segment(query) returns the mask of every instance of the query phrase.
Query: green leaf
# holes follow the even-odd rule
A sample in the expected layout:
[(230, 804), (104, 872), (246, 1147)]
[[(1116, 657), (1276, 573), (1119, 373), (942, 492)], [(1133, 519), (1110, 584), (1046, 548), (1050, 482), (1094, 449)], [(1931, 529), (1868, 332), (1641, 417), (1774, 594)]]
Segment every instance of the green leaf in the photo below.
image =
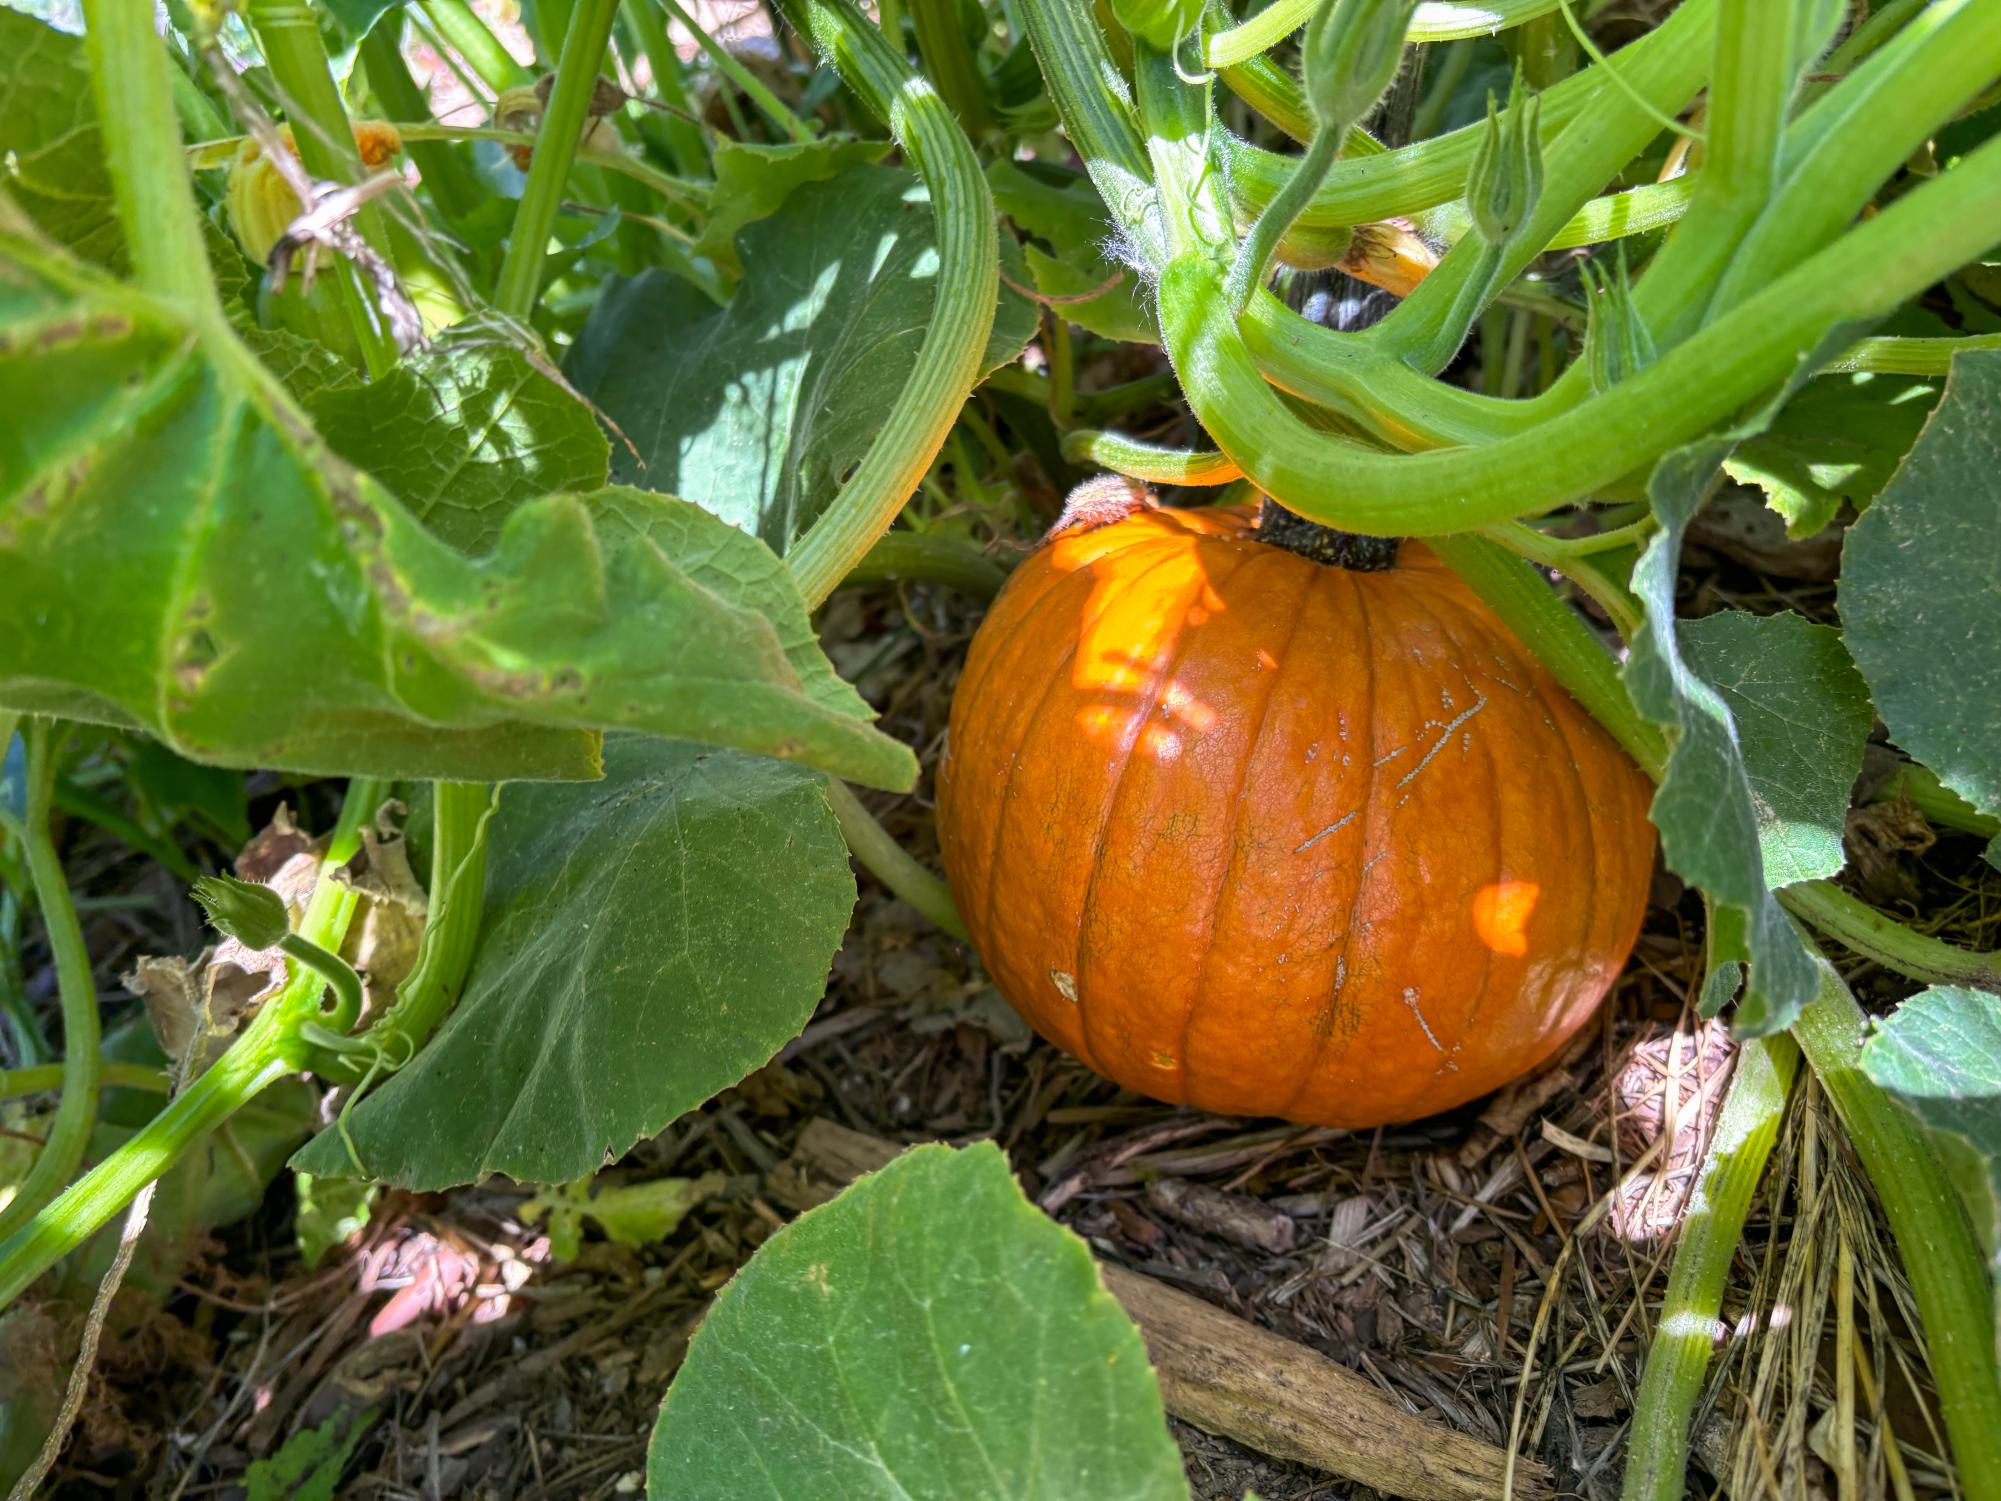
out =
[(340, 26), (351, 41), (358, 42), (364, 38), (382, 14), (403, 4), (403, 0), (323, 0), (327, 12)]
[[(575, 1181), (760, 1066), (803, 1027), (820, 998), (856, 896), (846, 850), (819, 778), (777, 762), (675, 742), (616, 735), (606, 740), (606, 781), (596, 785), (530, 784), (507, 788), (494, 821), (481, 941), (461, 1002), (418, 1058), (355, 1107), (349, 1125), (369, 1174), (421, 1190), (469, 1182), (496, 1170), (529, 1182)], [(311, 1173), (350, 1174), (354, 1170), (336, 1133), (323, 1133), (296, 1162)]]
[(1625, 669), (1625, 681), (1636, 709), (1669, 731), (1672, 749), (1650, 811), (1667, 865), (1710, 898), (1718, 929), (1711, 937), (1711, 973), (1729, 976), (1725, 964), (1749, 960), (1748, 978), (1735, 1021), (1745, 1035), (1761, 1036), (1786, 1027), (1817, 988), (1818, 974), (1802, 940), (1771, 894), (1761, 851), (1761, 822), (1743, 748), (1729, 703), (1682, 656), (1674, 613), (1675, 581), (1682, 537), (1735, 434), (1672, 453), (1659, 462), (1649, 486), (1651, 505), (1660, 527), (1633, 568), (1633, 587), (1646, 612)]
[[(606, 283), (565, 372), (631, 439), (643, 464), (615, 448), (614, 477), (689, 499), (751, 533), (781, 555), (822, 514), (877, 434), (910, 373), (929, 318), (937, 263), (932, 216), (922, 189), (908, 173), (884, 167), (858, 166), (794, 191), (779, 212), (744, 229), (736, 239), (746, 278), (732, 302), (720, 310), (690, 285), (659, 270)], [(1004, 292), (982, 369), (1013, 359), (1034, 330), (1034, 310), (1024, 299)]]
[(742, 273), (735, 237), (746, 226), (775, 214), (799, 187), (836, 176), (853, 165), (880, 162), (889, 150), (889, 142), (830, 137), (808, 142), (789, 142), (775, 145), (747, 144), (726, 140), (718, 144), (713, 156), (712, 214), (692, 248), (695, 254), (705, 255), (733, 275)]
[(121, 272), (125, 265), (124, 242), (102, 148), (83, 40), (27, 16), (0, 6), (0, 185), (45, 233), (89, 261)]
[(307, 406), (327, 392), (344, 388), (359, 388), (363, 383), (356, 369), (322, 344), (280, 328), (251, 326), (237, 327), (237, 337), (285, 387), (295, 400)]
[(1068, 300), (1056, 306), (1060, 316), (1100, 336), (1128, 342), (1159, 344), (1159, 332), (1141, 295), (1137, 278), (1109, 255), (1116, 234), (1102, 200), (1083, 174), (1037, 162), (1020, 163), (996, 158), (986, 171), (998, 207), (1014, 224), (1048, 246), (1026, 245), (1024, 255), (1038, 293)]
[(253, 1463), (243, 1477), (247, 1501), (335, 1501), (341, 1477), (360, 1442), (378, 1418), (376, 1412), (355, 1413), (344, 1409), (314, 1428), (296, 1430), (270, 1458)]
[(306, 1268), (316, 1268), (328, 1251), (346, 1243), (367, 1226), (382, 1188), (377, 1184), (356, 1179), (318, 1178), (303, 1172), (295, 1173), (296, 1207), (293, 1232)]
[(534, 1224), (547, 1214), (552, 1255), (560, 1262), (574, 1261), (581, 1249), (581, 1227), (584, 1217), (595, 1221), (613, 1243), (634, 1248), (656, 1243), (671, 1235), (688, 1212), (724, 1189), (725, 1175), (713, 1172), (697, 1179), (667, 1178), (624, 1184), (599, 1184), (593, 1192), (593, 1179), (553, 1187), (522, 1204), (518, 1212), (523, 1223)]
[(1837, 598), (1847, 644), (1893, 740), (1938, 775), (1941, 782), (1984, 814), (2001, 814), (2001, 592), (2001, 527), (1996, 527), (1995, 484), (2001, 469), (2001, 431), (1994, 418), (2001, 405), (2001, 351), (1964, 352), (1955, 357), (1944, 395), (1902, 468), (1847, 536)]
[(1760, 837), (1765, 880), (1772, 888), (1836, 875), (1844, 865), (1843, 834), (1851, 792), (1861, 771), (1863, 748), (1874, 718), (1865, 686), (1843, 648), (1839, 631), (1788, 612), (1767, 616), (1729, 611), (1679, 625), (1679, 640), (1686, 662), (1722, 696), (1734, 722)]
[(1742, 443), (1723, 466), (1734, 479), (1762, 488), (1769, 504), (1785, 518), (1790, 537), (1812, 536), (1834, 520), (1844, 500), (1859, 509), (1867, 506), (1889, 480), (1900, 460), (1910, 449), (1938, 397), (1938, 383), (1908, 376), (1860, 372), (1824, 376), (1809, 382), (1782, 408), (1766, 431)]
[(103, 280), (43, 244), (0, 202), (0, 494), (0, 706), (146, 730), (197, 762), (336, 774), (479, 780), (594, 775), (599, 728), (626, 727), (799, 759), (858, 781), (903, 788), (915, 775), (911, 753), (863, 723), (858, 700), (801, 675), (803, 604), (758, 544), (672, 500), (618, 492), (543, 497), (509, 515), (491, 557), (472, 561), (432, 535), (378, 483), (331, 455), (277, 382), (218, 321), (191, 325), (179, 310)]
[(316, 428), (336, 453), (386, 485), (427, 529), (467, 555), (481, 556), (496, 547), (505, 520), (520, 506), (555, 491), (596, 491), (608, 478), (609, 446), (590, 408), (549, 374), (537, 369), (499, 327), (475, 319), (447, 330), (427, 348), (404, 359), (385, 380), (325, 390), (305, 403)]
[(1996, 1278), (1996, 1347), (2001, 1350), (2001, 999), (1967, 987), (1932, 987), (1905, 1001), (1889, 1018), (1880, 1021), (1861, 1053), (1865, 1071), (1914, 1115), (1926, 1132), (1965, 1201)]
[(1158, 1501), (1188, 1497), (1187, 1486), (1139, 1333), (1101, 1284), (1086, 1246), (1023, 1199), (997, 1146), (983, 1142), (968, 1149), (919, 1146), (772, 1237), (716, 1299), (663, 1405), (648, 1451), (649, 1501), (839, 1496), (844, 1498), (985, 1497)]

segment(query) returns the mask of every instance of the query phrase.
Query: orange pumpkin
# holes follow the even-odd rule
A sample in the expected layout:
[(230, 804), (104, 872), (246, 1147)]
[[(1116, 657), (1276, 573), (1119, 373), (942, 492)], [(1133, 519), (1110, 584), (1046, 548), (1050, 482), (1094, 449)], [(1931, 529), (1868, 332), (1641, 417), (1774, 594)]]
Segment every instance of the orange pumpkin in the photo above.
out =
[(1120, 1084), (1147, 1095), (1221, 1112), (1352, 1127), (1419, 1118), (1473, 1099), (1536, 1067), (1586, 1022), (1614, 980), (1638, 933), (1649, 888), (1653, 843), (1645, 777), (1456, 575), (1416, 543), (1380, 573), (1330, 567), (1255, 540), (1247, 511), (1161, 509), (1058, 535), (1017, 569), (975, 638), (954, 703), (938, 788), (938, 827), (946, 868), (967, 925), (999, 988), (1042, 1036)]

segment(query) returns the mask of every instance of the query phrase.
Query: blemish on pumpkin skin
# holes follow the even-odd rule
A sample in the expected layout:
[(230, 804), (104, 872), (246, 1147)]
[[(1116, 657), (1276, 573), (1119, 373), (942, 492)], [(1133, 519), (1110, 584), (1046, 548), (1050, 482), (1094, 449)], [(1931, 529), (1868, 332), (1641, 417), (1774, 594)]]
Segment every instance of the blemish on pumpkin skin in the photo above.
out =
[(1411, 986), (1404, 989), (1402, 999), (1412, 1012), (1424, 1034), (1436, 1051), (1444, 1055), (1445, 1050), (1432, 1031), (1419, 1005), (1420, 993), (1419, 987)]
[(1297, 854), (1304, 853), (1322, 840), (1344, 827), (1358, 816), (1359, 810), (1351, 810), (1348, 814), (1324, 828), (1297, 847), (1293, 853)]
[(1064, 999), (1073, 1005), (1077, 1004), (1077, 992), (1075, 976), (1069, 973), (1052, 968), (1049, 972), (1050, 979)]
[(1509, 957), (1520, 957), (1527, 954), (1529, 946), (1526, 928), (1539, 899), (1539, 886), (1533, 882), (1504, 880), (1481, 887), (1475, 894), (1472, 905), (1472, 918), (1477, 936), (1494, 953)]

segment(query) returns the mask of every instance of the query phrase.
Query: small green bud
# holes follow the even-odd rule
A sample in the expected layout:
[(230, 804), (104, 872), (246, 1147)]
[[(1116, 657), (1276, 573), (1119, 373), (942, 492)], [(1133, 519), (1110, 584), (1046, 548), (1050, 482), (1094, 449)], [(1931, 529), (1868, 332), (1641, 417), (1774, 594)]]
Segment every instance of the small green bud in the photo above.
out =
[(1113, 0), (1112, 9), (1116, 18), (1129, 32), (1163, 51), (1171, 51), (1194, 29), (1204, 10), (1204, 0)]
[(289, 917), (283, 900), (271, 887), (226, 876), (203, 877), (196, 882), (192, 894), (217, 930), (257, 951), (276, 947), (290, 931)]
[(1363, 123), (1395, 79), (1417, 0), (1324, 0), (1308, 23), (1302, 41), (1303, 81), (1306, 95), (1321, 130), (1345, 130)]
[(1542, 192), (1543, 168), (1539, 131), (1539, 97), (1528, 93), (1517, 70), (1505, 116), (1500, 115), (1490, 92), (1486, 124), (1468, 176), (1467, 204), (1477, 230), (1489, 245), (1505, 244), (1532, 215)]
[(1645, 322), (1633, 304), (1623, 245), (1611, 269), (1589, 260), (1583, 263), (1582, 273), (1586, 288), (1589, 319), (1586, 337), (1586, 364), (1594, 392), (1604, 392), (1654, 361), (1658, 352)]

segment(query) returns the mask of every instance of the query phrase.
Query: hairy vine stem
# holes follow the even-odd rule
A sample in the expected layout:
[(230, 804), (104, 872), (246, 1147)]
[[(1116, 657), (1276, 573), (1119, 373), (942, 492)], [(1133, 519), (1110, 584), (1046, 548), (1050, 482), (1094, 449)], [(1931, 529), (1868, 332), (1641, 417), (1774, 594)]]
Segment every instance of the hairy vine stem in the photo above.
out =
[(975, 382), (998, 302), (998, 246), (991, 193), (970, 143), (943, 101), (849, 0), (779, 0), (779, 8), (871, 110), (884, 119), (929, 190), (938, 254), (934, 302), (917, 361), (885, 424), (831, 505), (792, 549), (787, 561), (809, 609), (822, 603), (888, 529), (935, 459)]
[(910, 855), (879, 823), (847, 785), (836, 778), (827, 779), (827, 798), (854, 858), (890, 890), (941, 929), (964, 942), (970, 940), (947, 884)]
[(39, 1211), (71, 1179), (82, 1159), (96, 1121), (101, 1025), (92, 968), (66, 877), (51, 836), (49, 819), (57, 761), (65, 735), (52, 720), (36, 717), (26, 720), (23, 737), (27, 754), (27, 796), (19, 833), (24, 846), (44, 927), (55, 961), (63, 1029), (62, 1093), (44, 1144), (11, 1200), (0, 1212), (0, 1241)]
[(1782, 1035), (1746, 1043), (1738, 1052), (1733, 1073), (1679, 1227), (1672, 1269), (1634, 1407), (1622, 1491), (1623, 1501), (1679, 1501), (1685, 1495), (1689, 1423), (1711, 1357), (1723, 1293), (1751, 1204), (1777, 1135), (1800, 1053), (1792, 1038)]
[(930, 532), (892, 530), (878, 540), (842, 581), (844, 588), (886, 581), (928, 582), (943, 585), (983, 602), (991, 602), (1008, 578), (1002, 565), (966, 541)]
[(590, 105), (618, 7), (618, 0), (579, 0), (570, 17), (555, 76), (495, 290), (494, 304), (513, 319), (526, 324), (539, 297), (547, 242), (560, 208), (564, 187), (588, 120)]

